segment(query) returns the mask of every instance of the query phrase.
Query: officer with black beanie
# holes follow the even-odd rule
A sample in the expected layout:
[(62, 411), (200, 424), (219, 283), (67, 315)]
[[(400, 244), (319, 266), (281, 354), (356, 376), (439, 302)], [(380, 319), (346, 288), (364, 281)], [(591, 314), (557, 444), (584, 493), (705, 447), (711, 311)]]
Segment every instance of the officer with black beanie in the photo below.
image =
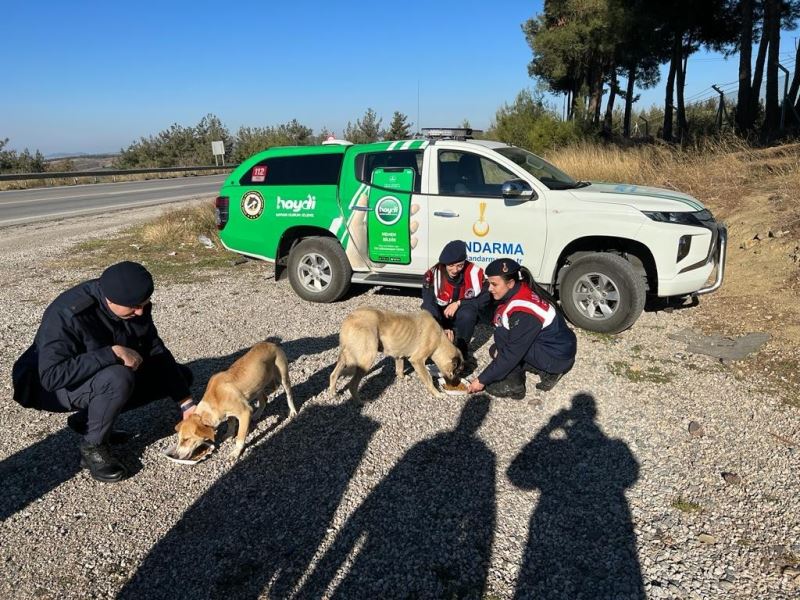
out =
[(494, 326), (494, 342), (489, 351), (492, 361), (470, 385), (469, 391), (473, 393), (485, 390), (495, 396), (522, 399), (526, 392), (525, 371), (533, 372), (541, 377), (535, 388), (549, 392), (574, 364), (577, 347), (576, 335), (569, 327), (552, 298), (534, 282), (529, 272), (511, 258), (501, 258), (490, 263), (486, 269), (489, 293), (495, 301), (493, 322)]
[(470, 351), (470, 345), (476, 325), (481, 315), (488, 307), (490, 298), (486, 288), (482, 269), (467, 259), (467, 244), (462, 240), (453, 240), (445, 245), (440, 254), (438, 263), (425, 273), (423, 284), (421, 308), (428, 311), (444, 329), (449, 338), (462, 352), (466, 372), (471, 372), (477, 365)]
[(62, 293), (46, 309), (33, 343), (13, 366), (14, 399), (26, 407), (55, 412), (74, 412), (67, 420), (68, 426), (80, 436), (81, 465), (98, 481), (109, 482), (119, 481), (127, 475), (127, 469), (110, 451), (110, 445), (126, 441), (127, 434), (112, 427), (120, 413), (161, 398), (170, 398), (181, 405), (186, 417), (193, 409), (190, 388), (193, 376), (188, 368), (178, 364), (159, 336), (152, 319), (150, 298), (154, 289), (153, 278), (143, 265), (126, 260), (108, 267), (99, 278), (84, 282)]

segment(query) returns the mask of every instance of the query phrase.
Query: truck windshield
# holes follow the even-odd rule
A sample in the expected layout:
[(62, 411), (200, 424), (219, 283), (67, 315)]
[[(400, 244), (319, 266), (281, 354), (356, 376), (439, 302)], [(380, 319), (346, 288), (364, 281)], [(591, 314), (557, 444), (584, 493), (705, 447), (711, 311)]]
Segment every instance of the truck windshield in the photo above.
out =
[(542, 158), (526, 150), (517, 147), (509, 146), (510, 147), (495, 148), (495, 151), (519, 165), (550, 189), (557, 190), (572, 189), (589, 185), (575, 180)]

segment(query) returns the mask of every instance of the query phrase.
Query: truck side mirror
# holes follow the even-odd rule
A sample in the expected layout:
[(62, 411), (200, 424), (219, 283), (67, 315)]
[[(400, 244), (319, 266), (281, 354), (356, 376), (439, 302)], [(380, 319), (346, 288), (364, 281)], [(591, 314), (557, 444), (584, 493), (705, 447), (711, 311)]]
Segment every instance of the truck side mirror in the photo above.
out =
[(513, 179), (503, 183), (501, 191), (503, 198), (515, 200), (535, 200), (538, 198), (535, 192), (527, 182), (521, 179)]

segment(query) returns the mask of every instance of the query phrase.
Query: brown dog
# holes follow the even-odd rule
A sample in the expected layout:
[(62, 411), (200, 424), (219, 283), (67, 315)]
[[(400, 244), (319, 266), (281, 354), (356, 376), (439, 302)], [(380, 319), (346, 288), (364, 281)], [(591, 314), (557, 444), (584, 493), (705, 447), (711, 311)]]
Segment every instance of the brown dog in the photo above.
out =
[[(267, 342), (261, 342), (253, 346), (248, 352), (233, 363), (228, 370), (214, 374), (210, 379), (203, 397), (193, 414), (175, 426), (178, 436), (178, 444), (174, 454), (177, 458), (188, 459), (203, 441), (214, 441), (215, 430), (223, 420), (228, 419), (229, 432), (233, 430), (233, 418), (239, 422), (234, 450), (230, 453), (233, 458), (238, 458), (243, 449), (251, 418), (258, 419), (265, 408), (269, 394), (276, 389), (279, 381), (285, 391), (291, 419), (297, 412), (293, 402), (286, 355), (277, 345)], [(255, 399), (257, 407), (255, 413), (249, 402)]]
[(338, 361), (330, 377), (330, 394), (335, 395), (337, 381), (344, 369), (354, 368), (355, 372), (347, 387), (354, 399), (359, 400), (358, 387), (361, 380), (371, 367), (379, 351), (394, 358), (397, 377), (403, 377), (404, 364), (402, 359), (407, 358), (432, 395), (441, 396), (434, 386), (432, 378), (425, 365), (426, 359), (431, 358), (448, 382), (455, 381), (462, 367), (463, 359), (461, 353), (449, 339), (431, 314), (423, 310), (409, 315), (367, 307), (354, 310), (343, 322), (340, 332), (340, 344)]

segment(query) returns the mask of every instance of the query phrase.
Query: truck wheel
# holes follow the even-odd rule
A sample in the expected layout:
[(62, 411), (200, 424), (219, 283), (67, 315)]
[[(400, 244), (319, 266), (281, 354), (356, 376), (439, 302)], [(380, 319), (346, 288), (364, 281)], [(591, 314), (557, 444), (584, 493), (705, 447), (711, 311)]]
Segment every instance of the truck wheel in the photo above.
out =
[(337, 239), (323, 237), (311, 237), (303, 240), (292, 249), (289, 255), (288, 268), (290, 284), (298, 296), (308, 301), (322, 303), (334, 302), (343, 296), (349, 288), (351, 282), (352, 270), (348, 260)]
[(637, 319), (643, 310), (645, 302), (645, 282), (628, 261), (617, 255), (608, 253), (596, 253), (579, 258), (567, 268), (560, 284), (560, 301), (565, 314), (574, 325), (586, 330), (605, 333), (618, 333), (630, 327)]

